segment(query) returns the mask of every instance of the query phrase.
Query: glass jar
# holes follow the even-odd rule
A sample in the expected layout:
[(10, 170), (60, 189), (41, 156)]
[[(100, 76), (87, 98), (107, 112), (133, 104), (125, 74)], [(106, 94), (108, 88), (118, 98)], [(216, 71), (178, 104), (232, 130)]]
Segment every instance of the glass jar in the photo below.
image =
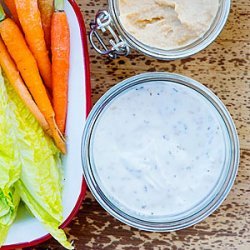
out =
[[(94, 49), (101, 54), (106, 54), (113, 58), (122, 55), (128, 55), (130, 52), (130, 48), (137, 50), (139, 52), (148, 56), (162, 60), (173, 60), (188, 57), (203, 50), (215, 40), (222, 30), (227, 20), (230, 10), (231, 0), (219, 0), (219, 8), (211, 26), (207, 32), (202, 36), (188, 45), (179, 48), (168, 50), (158, 49), (144, 44), (136, 39), (124, 29), (119, 17), (119, 11), (118, 0), (109, 0), (109, 11), (100, 11), (97, 13), (95, 21), (91, 23), (90, 41)], [(106, 34), (110, 33), (111, 37), (108, 42), (108, 44), (103, 41), (103, 34), (99, 34), (99, 30)], [(96, 37), (96, 42), (94, 39)]]
[[(85, 179), (93, 195), (103, 208), (113, 216), (124, 223), (139, 229), (149, 231), (173, 231), (185, 228), (193, 225), (203, 220), (217, 209), (226, 197), (233, 185), (237, 172), (239, 161), (239, 142), (236, 129), (229, 113), (221, 101), (206, 87), (190, 78), (175, 74), (154, 72), (156, 73), (145, 73), (129, 78), (118, 84), (105, 93), (93, 108), (87, 120), (82, 140), (82, 160)], [(127, 182), (121, 192), (116, 197), (111, 189), (107, 188), (99, 165), (102, 165), (104, 158), (96, 159), (103, 156), (96, 153), (95, 146), (100, 132), (99, 125), (105, 118), (105, 112), (116, 109), (118, 105), (112, 106), (117, 100), (121, 100), (125, 94), (132, 90), (140, 90), (141, 87), (151, 83), (155, 86), (163, 84), (172, 84), (174, 92), (178, 92), (178, 88), (183, 88), (185, 93), (192, 93), (206, 102), (208, 106), (207, 113), (212, 112), (217, 118), (221, 128), (223, 146), (225, 153), (222, 160), (214, 163), (213, 167), (216, 169), (222, 167), (216, 178), (212, 178), (215, 183), (210, 192), (200, 199), (198, 203), (186, 210), (181, 212), (159, 216), (149, 215), (140, 215), (133, 211), (133, 203), (127, 204), (122, 203), (123, 192), (128, 187), (132, 188), (133, 184)], [(113, 176), (108, 178), (108, 184), (118, 180), (118, 187), (123, 179), (128, 181), (127, 176), (122, 176), (115, 170), (107, 168), (105, 171)], [(108, 126), (113, 130), (119, 120), (120, 113), (119, 112), (114, 121), (110, 122)], [(112, 144), (112, 140), (108, 140), (103, 142), (100, 147), (106, 149)], [(136, 152), (132, 151), (129, 155), (125, 154), (124, 159), (133, 157)], [(146, 108), (151, 106), (148, 98), (147, 101), (141, 106)], [(158, 102), (160, 108), (161, 120), (163, 109), (163, 102)], [(199, 167), (197, 172), (193, 171), (192, 175), (200, 177)], [(118, 144), (127, 135), (126, 133), (118, 138)], [(119, 145), (115, 145), (116, 153), (121, 154)], [(166, 204), (168, 200), (161, 199), (159, 206)], [(134, 200), (132, 192), (128, 194), (129, 199)], [(129, 125), (124, 122), (124, 127), (119, 130), (122, 131)], [(208, 145), (212, 142), (207, 142), (205, 135), (204, 145)], [(165, 158), (165, 153), (156, 157), (158, 162), (163, 154)], [(135, 107), (129, 107), (131, 112), (134, 112)], [(135, 164), (130, 164), (132, 169), (137, 165)], [(179, 107), (180, 117), (183, 110)], [(202, 122), (197, 116), (197, 123)], [(186, 184), (184, 178), (180, 183)], [(198, 131), (191, 128), (192, 133)], [(145, 136), (143, 133), (137, 138)], [(204, 188), (202, 180), (200, 186)], [(150, 92), (149, 99), (153, 95)], [(196, 111), (193, 112), (189, 112), (195, 115)], [(122, 105), (121, 110), (126, 106)], [(139, 169), (143, 172), (146, 169)], [(168, 186), (171, 186), (171, 179)], [(172, 134), (167, 135), (171, 138)], [(155, 113), (151, 112), (149, 116)], [(115, 152), (110, 155), (114, 156)], [(191, 116), (190, 120), (194, 120)], [(212, 133), (208, 130), (208, 134)], [(177, 157), (180, 157), (178, 152)]]

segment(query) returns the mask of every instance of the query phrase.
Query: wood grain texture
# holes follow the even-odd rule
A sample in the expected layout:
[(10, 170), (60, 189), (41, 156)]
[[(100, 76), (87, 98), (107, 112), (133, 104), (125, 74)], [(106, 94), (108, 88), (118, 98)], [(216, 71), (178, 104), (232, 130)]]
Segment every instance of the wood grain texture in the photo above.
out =
[[(250, 0), (233, 0), (229, 19), (223, 31), (217, 40), (205, 50), (187, 59), (168, 62), (158, 61), (141, 55), (134, 51), (128, 58), (122, 58), (113, 61), (107, 58), (98, 55), (90, 48), (92, 91), (92, 97), (94, 103), (112, 86), (121, 80), (139, 73), (149, 71), (165, 71), (179, 73), (193, 78), (199, 81), (216, 93), (223, 101), (229, 110), (234, 120), (238, 130), (241, 146), (241, 161), (237, 178), (234, 186), (228, 197), (217, 211), (204, 221), (190, 228), (172, 233), (148, 233), (133, 229), (119, 222), (106, 213), (96, 202), (89, 192), (77, 216), (67, 228), (67, 232), (75, 243), (76, 249), (92, 249), (96, 250), (103, 249), (107, 250), (120, 249), (128, 250), (141, 249), (221, 249), (229, 250), (234, 249), (250, 250), (250, 244), (250, 72)], [(87, 29), (90, 21), (94, 16), (97, 10), (107, 8), (107, 0), (87, 0), (83, 1), (77, 0), (80, 6), (86, 22)], [(53, 239), (33, 249), (64, 249)]]

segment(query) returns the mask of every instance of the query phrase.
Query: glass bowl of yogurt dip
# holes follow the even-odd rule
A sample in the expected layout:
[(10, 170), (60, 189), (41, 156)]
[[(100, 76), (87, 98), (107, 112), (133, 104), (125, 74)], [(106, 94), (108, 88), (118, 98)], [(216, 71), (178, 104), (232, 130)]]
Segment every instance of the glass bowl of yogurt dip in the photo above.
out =
[(83, 170), (86, 181), (93, 195), (103, 208), (120, 221), (137, 228), (149, 231), (172, 231), (186, 228), (203, 220), (219, 207), (228, 194), (236, 177), (239, 161), (239, 143), (236, 129), (228, 111), (221, 101), (208, 89), (201, 84), (189, 78), (180, 75), (165, 73), (146, 73), (127, 79), (109, 90), (94, 106), (87, 120), (82, 141), (82, 154)]
[[(100, 11), (96, 16), (96, 20), (91, 23), (90, 41), (93, 47), (101, 54), (107, 54), (114, 58), (120, 55), (126, 55), (130, 53), (130, 47), (144, 54), (158, 59), (167, 60), (171, 60), (188, 57), (204, 49), (215, 40), (222, 30), (227, 20), (230, 10), (230, 0), (139, 0), (109, 0), (109, 12), (105, 11)], [(111, 37), (106, 46), (99, 32), (110, 33)], [(98, 38), (95, 41), (94, 37)]]

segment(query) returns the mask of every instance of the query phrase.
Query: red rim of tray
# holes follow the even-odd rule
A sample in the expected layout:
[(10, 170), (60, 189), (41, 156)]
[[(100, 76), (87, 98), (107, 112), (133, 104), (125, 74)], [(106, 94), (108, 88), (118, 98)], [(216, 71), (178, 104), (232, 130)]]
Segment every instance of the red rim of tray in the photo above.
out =
[[(86, 32), (85, 25), (80, 9), (77, 4), (74, 0), (68, 0), (72, 7), (76, 15), (79, 25), (83, 51), (85, 72), (86, 92), (86, 116), (89, 113), (92, 105), (91, 102), (91, 94), (90, 73), (90, 67), (88, 49)], [(86, 188), (87, 188), (85, 180), (83, 178), (82, 182), (81, 191), (75, 206), (71, 213), (68, 217), (63, 223), (60, 228), (65, 228), (72, 220), (79, 210), (86, 193)], [(40, 244), (48, 240), (52, 237), (49, 233), (46, 235), (30, 242), (19, 243), (10, 245), (6, 245), (0, 248), (1, 249), (6, 250), (29, 247)]]

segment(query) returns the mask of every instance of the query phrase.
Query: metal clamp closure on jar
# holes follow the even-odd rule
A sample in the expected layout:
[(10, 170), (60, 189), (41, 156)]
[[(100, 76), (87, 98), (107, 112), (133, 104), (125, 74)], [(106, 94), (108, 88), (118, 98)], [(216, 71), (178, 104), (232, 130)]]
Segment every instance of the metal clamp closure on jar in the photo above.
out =
[[(123, 55), (126, 56), (130, 53), (130, 49), (128, 45), (124, 39), (119, 35), (113, 24), (112, 18), (108, 12), (104, 10), (102, 10), (97, 13), (95, 20), (90, 23), (90, 42), (94, 49), (99, 53), (103, 55), (107, 55), (113, 59), (115, 59), (119, 56)], [(109, 43), (107, 46), (98, 31), (100, 31), (104, 34), (108, 34), (106, 33), (109, 32), (109, 37), (111, 34), (111, 39), (109, 39)], [(94, 40), (94, 37), (96, 38), (99, 43), (98, 45)], [(99, 48), (101, 47), (102, 49)]]

